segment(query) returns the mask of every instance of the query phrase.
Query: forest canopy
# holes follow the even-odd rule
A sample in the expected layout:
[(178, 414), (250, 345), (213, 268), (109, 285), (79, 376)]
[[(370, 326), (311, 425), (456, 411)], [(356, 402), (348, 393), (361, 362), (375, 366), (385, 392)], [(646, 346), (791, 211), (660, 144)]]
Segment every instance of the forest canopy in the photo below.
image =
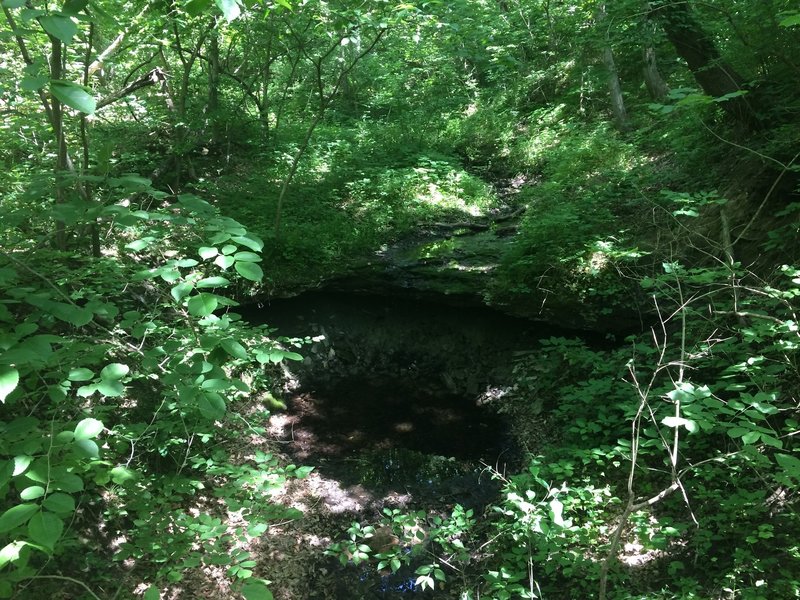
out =
[[(759, 1), (359, 0), (0, 0), (0, 440), (0, 598), (331, 598), (415, 595), (440, 598), (799, 598), (800, 592), (798, 410), (800, 147), (800, 10), (789, 0)], [(488, 357), (467, 347), (472, 367), (438, 380), (445, 391), (465, 390), (507, 425), (513, 457), (507, 469), (483, 465), (494, 492), (471, 507), (448, 491), (404, 506), (383, 498), (381, 510), (332, 516), (317, 506), (321, 464), (302, 466), (273, 427), (297, 409), (291, 391), (302, 366), (321, 360), (319, 331), (291, 335), (248, 316), (275, 299), (328, 289), (440, 302), (453, 312), (477, 306), (557, 329), (506, 360), (507, 378), (494, 394), (478, 375)], [(408, 351), (405, 386), (418, 387), (413, 373), (448, 361), (420, 342)], [(452, 468), (454, 457), (414, 455), (409, 464), (426, 476)], [(334, 592), (336, 579), (373, 588)], [(362, 341), (353, 361), (376, 354)], [(347, 464), (367, 471), (364, 451)], [(297, 488), (310, 495), (301, 503), (290, 496)], [(344, 368), (331, 353), (325, 368)]]

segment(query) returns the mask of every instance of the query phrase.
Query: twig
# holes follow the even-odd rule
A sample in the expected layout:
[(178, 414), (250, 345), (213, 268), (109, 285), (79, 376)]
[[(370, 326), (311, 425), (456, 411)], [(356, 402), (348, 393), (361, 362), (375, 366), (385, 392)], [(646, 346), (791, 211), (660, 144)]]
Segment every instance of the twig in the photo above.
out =
[(81, 581), (68, 576), (52, 575), (37, 575), (29, 578), (33, 580), (40, 579), (52, 579), (65, 581), (73, 583), (83, 588), (93, 599), (98, 600), (102, 599), (90, 589), (88, 585)]

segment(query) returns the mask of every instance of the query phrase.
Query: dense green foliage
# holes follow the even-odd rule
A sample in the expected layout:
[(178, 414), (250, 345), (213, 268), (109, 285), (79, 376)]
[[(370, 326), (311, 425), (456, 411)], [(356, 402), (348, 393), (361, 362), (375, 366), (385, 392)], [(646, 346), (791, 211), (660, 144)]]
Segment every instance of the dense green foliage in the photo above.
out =
[[(792, 2), (552, 2), (535, 0), (425, 2), (286, 0), (45, 1), (2, 0), (4, 27), (0, 32), (0, 161), (0, 597), (38, 598), (66, 587), (70, 598), (155, 597), (197, 569), (221, 569), (220, 597), (281, 598), (269, 568), (245, 548), (275, 525), (304, 517), (275, 496), (313, 468), (291, 465), (275, 446), (262, 446), (270, 413), (282, 408), (283, 362), (301, 360), (304, 342), (243, 322), (235, 307), (249, 300), (316, 287), (394, 243), (444, 228), (479, 224), (497, 233), (507, 215), (517, 215), (483, 294), (485, 302), (556, 320), (575, 314), (594, 331), (634, 334), (602, 348), (576, 339), (550, 338), (516, 360), (513, 392), (493, 404), (515, 424), (514, 436), (528, 453), (520, 473), (493, 472), (502, 492), (482, 515), (458, 504), (446, 515), (386, 508), (379, 523), (356, 523), (325, 551), (345, 564), (372, 563), (381, 572), (411, 572), (416, 586), (447, 598), (799, 598), (800, 590), (798, 413), (800, 260), (798, 237), (800, 14)], [(380, 533), (394, 540), (388, 546), (369, 543)]]

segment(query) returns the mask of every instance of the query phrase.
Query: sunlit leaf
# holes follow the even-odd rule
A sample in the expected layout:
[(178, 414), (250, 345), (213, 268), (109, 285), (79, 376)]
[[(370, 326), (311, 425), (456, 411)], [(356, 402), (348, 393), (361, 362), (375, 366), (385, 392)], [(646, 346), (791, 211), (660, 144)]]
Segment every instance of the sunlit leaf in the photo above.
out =
[(0, 402), (4, 402), (8, 395), (15, 390), (19, 382), (19, 373), (15, 368), (2, 365), (0, 368)]
[(102, 369), (100, 375), (101, 379), (108, 380), (119, 380), (129, 373), (130, 369), (127, 365), (119, 363), (111, 363)]
[(213, 313), (217, 308), (219, 304), (217, 297), (212, 294), (206, 293), (201, 293), (190, 298), (187, 305), (189, 313), (193, 316), (200, 317), (204, 317)]
[(103, 380), (95, 384), (95, 389), (104, 396), (109, 397), (120, 397), (124, 392), (124, 385), (118, 381), (110, 380)]
[(222, 12), (226, 20), (230, 22), (238, 18), (241, 13), (241, 7), (238, 0), (215, 0), (215, 3)]
[(247, 247), (256, 252), (260, 252), (263, 248), (264, 244), (262, 240), (254, 235), (249, 234), (246, 236), (237, 236), (230, 239), (239, 244)]
[(798, 14), (793, 14), (786, 17), (782, 19), (778, 24), (782, 27), (791, 27), (795, 26), (800, 25), (800, 13), (796, 13)]
[(226, 408), (225, 402), (221, 396), (214, 392), (206, 392), (198, 398), (198, 407), (201, 413), (207, 418), (218, 420), (223, 418), (225, 416)]
[(136, 472), (126, 467), (120, 466), (112, 468), (110, 472), (112, 481), (119, 485), (123, 485), (129, 482), (135, 481), (138, 477)]
[(219, 254), (219, 250), (215, 247), (202, 247), (198, 249), (198, 254), (204, 259), (208, 259), (213, 258)]
[(57, 99), (68, 106), (86, 114), (90, 115), (95, 112), (96, 102), (88, 90), (76, 84), (66, 81), (52, 80), (50, 83), (50, 91)]
[(102, 432), (104, 428), (103, 422), (93, 418), (85, 418), (76, 425), (74, 432), (74, 440), (85, 440), (94, 438)]
[(220, 255), (215, 258), (214, 263), (222, 269), (225, 270), (227, 269), (235, 263), (235, 259), (231, 256)]
[(263, 276), (263, 271), (260, 266), (252, 262), (235, 262), (235, 269), (239, 275), (248, 280), (258, 282), (262, 280)]
[(30, 486), (22, 490), (20, 494), (21, 499), (26, 500), (35, 500), (45, 495), (45, 489), (41, 486), (36, 485), (34, 486)]
[(170, 292), (172, 297), (178, 302), (180, 302), (186, 297), (191, 294), (194, 287), (191, 283), (186, 282), (182, 282), (171, 288)]
[(254, 252), (243, 251), (237, 252), (234, 256), (235, 260), (239, 261), (248, 262), (259, 262), (262, 260), (260, 256)]
[(19, 559), (20, 550), (28, 543), (21, 541), (15, 541), (0, 549), (0, 569), (4, 567), (6, 564), (11, 563)]
[(13, 464), (14, 464), (13, 475), (15, 477), (25, 472), (33, 461), (33, 457), (26, 455), (19, 455), (14, 457)]
[(70, 370), (68, 377), (68, 380), (78, 382), (87, 381), (91, 380), (94, 374), (90, 369), (86, 368), (75, 368)]
[(224, 287), (230, 284), (230, 280), (220, 276), (211, 276), (203, 279), (197, 282), (196, 287), (201, 288), (205, 288)]
[(75, 440), (74, 445), (79, 455), (85, 458), (99, 458), (99, 447), (95, 441), (88, 439), (84, 439), (82, 440)]

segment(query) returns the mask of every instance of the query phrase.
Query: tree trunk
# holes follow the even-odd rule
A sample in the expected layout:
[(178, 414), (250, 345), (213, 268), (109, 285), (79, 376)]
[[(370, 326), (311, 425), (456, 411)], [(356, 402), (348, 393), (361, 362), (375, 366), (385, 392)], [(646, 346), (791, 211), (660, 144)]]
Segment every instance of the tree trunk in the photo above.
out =
[[(57, 147), (57, 157), (54, 174), (55, 178), (55, 202), (59, 204), (64, 202), (64, 175), (67, 169), (67, 151), (63, 125), (63, 108), (61, 102), (56, 96), (52, 95), (51, 104), (54, 135)], [(62, 79), (63, 44), (61, 40), (49, 34), (51, 44), (50, 67), (51, 77), (55, 80)], [(66, 250), (66, 228), (63, 220), (56, 219), (56, 230), (55, 245), (58, 250)]]
[(658, 68), (655, 50), (651, 45), (643, 49), (643, 74), (646, 87), (652, 99), (658, 102), (663, 102), (668, 95), (669, 89)]
[[(615, 126), (619, 131), (627, 131), (631, 129), (629, 118), (626, 110), (622, 90), (614, 57), (607, 35), (606, 35), (601, 55), (602, 61), (607, 73), (607, 80)], [(598, 8), (597, 23), (598, 27), (605, 19), (606, 15), (605, 4), (601, 3)]]
[(220, 69), (219, 33), (217, 27), (210, 32), (208, 64), (208, 89), (207, 112), (206, 117), (210, 126), (211, 138), (211, 143), (216, 143), (219, 138), (219, 91)]
[[(661, 17), (665, 33), (680, 57), (685, 60), (695, 79), (705, 93), (715, 98), (746, 91), (744, 80), (730, 65), (723, 60), (715, 44), (696, 19), (687, 2), (680, 0), (668, 0), (657, 9), (657, 14)], [(757, 129), (761, 127), (760, 119), (746, 94), (732, 97), (721, 103), (721, 107), (731, 116), (749, 129)]]

